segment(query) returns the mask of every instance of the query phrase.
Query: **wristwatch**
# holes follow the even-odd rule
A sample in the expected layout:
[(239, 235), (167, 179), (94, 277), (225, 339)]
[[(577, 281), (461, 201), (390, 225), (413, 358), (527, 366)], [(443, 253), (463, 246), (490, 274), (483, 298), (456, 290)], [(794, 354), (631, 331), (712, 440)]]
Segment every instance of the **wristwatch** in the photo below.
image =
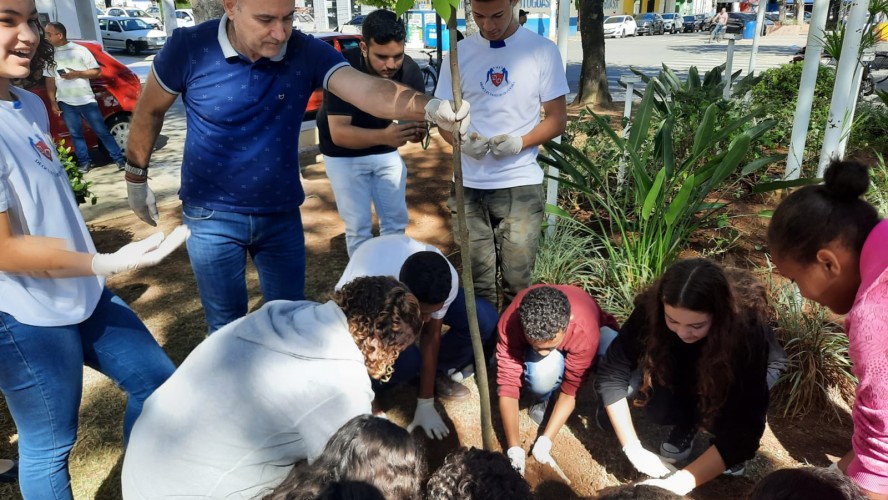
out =
[(148, 169), (140, 167), (132, 163), (127, 159), (125, 163), (124, 170), (129, 173), (142, 177), (148, 177)]

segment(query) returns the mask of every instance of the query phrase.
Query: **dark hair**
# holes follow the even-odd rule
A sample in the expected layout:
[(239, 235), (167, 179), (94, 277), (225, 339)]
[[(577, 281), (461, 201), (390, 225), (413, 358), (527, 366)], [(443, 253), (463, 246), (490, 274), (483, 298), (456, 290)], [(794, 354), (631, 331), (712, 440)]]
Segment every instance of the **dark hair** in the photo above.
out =
[(377, 276), (355, 278), (333, 294), (333, 301), (341, 308), (347, 319), (349, 331), (364, 356), (369, 375), (373, 378), (386, 381), (392, 376), (394, 363), (401, 351), (414, 342), (422, 324), (421, 314), (418, 301), (405, 285), (391, 277)]
[(520, 9), (519, 12), (519, 17), (524, 16), (526, 17), (528, 15), (528, 11), (524, 10), (525, 9)]
[(512, 466), (508, 458), (504, 454), (473, 448), (462, 447), (448, 454), (443, 464), (429, 479), (425, 497), (430, 500), (520, 500), (533, 498), (529, 485)]
[(864, 500), (868, 497), (849, 478), (839, 471), (833, 471), (818, 467), (803, 467), (799, 468), (782, 469), (772, 472), (760, 480), (749, 495), (748, 500), (806, 500), (810, 499), (825, 500)]
[(364, 414), (353, 418), (341, 427), (328, 441), (321, 455), (310, 465), (304, 462), (297, 465), (283, 482), (263, 500), (307, 500), (317, 498), (331, 483), (338, 482), (344, 483), (336, 488), (342, 496), (329, 496), (334, 492), (325, 492), (327, 498), (351, 498), (346, 492), (356, 493), (357, 487), (346, 487), (345, 483), (362, 483), (377, 490), (386, 500), (412, 500), (420, 495), (421, 481), (425, 474), (425, 464), (422, 450), (405, 429), (385, 419)]
[(824, 176), (824, 184), (804, 187), (794, 192), (779, 204), (769, 224), (767, 236), (771, 254), (794, 261), (802, 266), (815, 262), (817, 252), (836, 240), (856, 254), (860, 253), (867, 237), (880, 220), (877, 209), (860, 197), (866, 192), (870, 181), (867, 167), (859, 162), (834, 160), (827, 169)]
[(567, 297), (562, 291), (550, 286), (542, 286), (529, 290), (520, 301), (518, 311), (520, 321), (527, 339), (533, 342), (544, 342), (554, 339), (557, 333), (565, 331), (569, 323), (571, 312), (570, 303)]
[(672, 500), (686, 498), (670, 491), (656, 486), (639, 484), (625, 484), (617, 486), (611, 487), (602, 490), (596, 500)]
[(45, 26), (50, 26), (52, 27), (57, 31), (65, 38), (67, 38), (67, 30), (63, 23), (57, 22), (49, 22), (45, 24), (47, 25)]
[(394, 12), (382, 9), (378, 9), (365, 16), (362, 26), (362, 35), (364, 40), (368, 45), (372, 42), (380, 45), (387, 44), (393, 41), (402, 42), (406, 41), (406, 30), (404, 25)]
[(377, 487), (363, 482), (345, 481), (331, 483), (313, 500), (387, 500)]
[(675, 341), (675, 335), (666, 325), (664, 305), (711, 315), (711, 324), (700, 354), (697, 369), (699, 408), (702, 423), (708, 425), (725, 400), (738, 372), (751, 355), (750, 332), (759, 332), (762, 324), (767, 324), (767, 301), (764, 287), (745, 271), (737, 270), (727, 272), (719, 265), (706, 259), (697, 258), (677, 261), (646, 291), (636, 299), (636, 305), (642, 307), (647, 314), (649, 330), (641, 364), (643, 371), (641, 397), (635, 400), (635, 406), (645, 406), (655, 382), (668, 387), (671, 383), (671, 374), (675, 368), (669, 345)]
[(434, 251), (420, 251), (407, 258), (401, 268), (399, 276), (399, 280), (406, 285), (422, 304), (439, 304), (445, 302), (452, 290), (453, 282), (450, 264), (444, 256)]

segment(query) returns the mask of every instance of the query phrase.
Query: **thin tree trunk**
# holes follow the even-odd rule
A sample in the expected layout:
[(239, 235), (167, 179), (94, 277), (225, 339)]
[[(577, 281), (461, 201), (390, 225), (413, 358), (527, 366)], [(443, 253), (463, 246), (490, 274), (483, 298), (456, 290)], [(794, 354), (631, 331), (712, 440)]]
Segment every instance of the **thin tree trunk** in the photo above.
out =
[(464, 35), (467, 37), (474, 35), (478, 32), (478, 28), (471, 13), (471, 0), (463, 0), (464, 11), (465, 15), (466, 27)]
[[(457, 235), (462, 257), (462, 274), (471, 341), (473, 349), (476, 380), (478, 385), (480, 404), (480, 415), (483, 450), (493, 450), (495, 439), (492, 425), (490, 397), (484, 352), (478, 324), (469, 245), (469, 238), (466, 220), (461, 159), (460, 134), (454, 133), (453, 158), (455, 193), (457, 205)], [(461, 88), (457, 52), (456, 23), (456, 8), (451, 6), (451, 13), (448, 22), (450, 41), (450, 67), (452, 75), (452, 90), (455, 109), (461, 107)], [(470, 10), (467, 19), (471, 17)]]
[(195, 18), (195, 24), (198, 24), (207, 20), (221, 18), (224, 13), (224, 9), (220, 0), (192, 0), (191, 3)]
[(583, 58), (579, 88), (578, 94), (572, 104), (576, 107), (584, 107), (588, 105), (608, 104), (612, 102), (612, 98), (609, 93), (605, 59), (605, 46), (603, 28), (604, 17), (603, 10), (603, 0), (591, 0), (582, 3), (579, 10), (579, 17), (578, 21), (581, 28), (581, 35)]

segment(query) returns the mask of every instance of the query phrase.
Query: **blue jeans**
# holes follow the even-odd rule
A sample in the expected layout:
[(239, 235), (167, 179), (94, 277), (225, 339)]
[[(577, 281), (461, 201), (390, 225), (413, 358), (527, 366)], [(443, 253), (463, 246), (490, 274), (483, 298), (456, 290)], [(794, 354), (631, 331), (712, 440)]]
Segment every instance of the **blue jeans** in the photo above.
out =
[(542, 356), (532, 348), (528, 346), (525, 358), (525, 374), (526, 389), (538, 400), (549, 400), (551, 396), (560, 386), (562, 381), (565, 365), (564, 355), (559, 350), (552, 350), (547, 356)]
[(176, 368), (133, 311), (119, 298), (106, 288), (93, 314), (81, 324), (56, 327), (37, 327), (19, 323), (9, 314), (0, 312), (0, 385), (17, 428), (20, 463), (19, 482), (24, 499), (72, 499), (67, 461), (77, 436), (78, 416), (81, 399), (84, 364), (105, 374), (127, 393), (128, 399), (124, 419), (125, 443), (145, 401), (173, 372)]
[(189, 227), (191, 234), (186, 244), (208, 326), (208, 333), (212, 333), (229, 323), (247, 314), (248, 300), (245, 273), (247, 252), (251, 257), (259, 275), (260, 287), (265, 301), (280, 300), (304, 300), (305, 248), (302, 222), (299, 210), (268, 214), (247, 214), (209, 209), (183, 203), (183, 223)]
[(326, 172), (335, 196), (338, 211), (345, 224), (345, 232), (348, 255), (351, 257), (360, 245), (372, 237), (372, 221), (371, 202), (376, 211), (379, 222), (380, 235), (395, 234), (404, 234), (408, 221), (408, 214), (405, 197), (406, 185), (406, 167), (398, 152), (394, 152), (349, 158), (324, 156)]
[(77, 106), (72, 105), (59, 101), (58, 103), (64, 121), (70, 133), (74, 148), (75, 155), (78, 165), (82, 166), (91, 164), (87, 143), (84, 137), (81, 117), (85, 120), (108, 152), (114, 162), (121, 165), (125, 160), (121, 149), (109, 131), (103, 120), (102, 115), (97, 103), (93, 103)]
[[(449, 307), (442, 322), (449, 327), (448, 332), (442, 336), (439, 350), (437, 371), (442, 374), (451, 369), (460, 369), (473, 362), (473, 349), (471, 343), (466, 306), (465, 292), (461, 287), (456, 297)], [(401, 353), (394, 365), (394, 372), (389, 381), (383, 384), (374, 383), (374, 388), (387, 387), (410, 381), (418, 375), (422, 366), (422, 359), (420, 349), (415, 345), (411, 345)], [(480, 336), (483, 343), (489, 342), (494, 336), (499, 317), (495, 307), (491, 303), (477, 296), (476, 303)]]

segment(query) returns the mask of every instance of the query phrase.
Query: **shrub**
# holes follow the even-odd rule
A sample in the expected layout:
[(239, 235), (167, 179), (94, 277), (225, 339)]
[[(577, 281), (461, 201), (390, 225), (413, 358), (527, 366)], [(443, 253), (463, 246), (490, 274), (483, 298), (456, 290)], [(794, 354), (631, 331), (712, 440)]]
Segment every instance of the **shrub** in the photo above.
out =
[(71, 148), (65, 146), (65, 141), (61, 140), (57, 146), (57, 152), (61, 163), (64, 167), (78, 205), (86, 203), (88, 199), (91, 205), (97, 204), (97, 198), (89, 189), (93, 182), (83, 180), (83, 173), (79, 171), (71, 153)]
[(869, 191), (866, 195), (866, 199), (876, 207), (880, 215), (884, 218), (888, 218), (888, 167), (882, 154), (877, 152), (876, 154), (877, 162), (870, 172), (871, 183)]
[(857, 380), (851, 372), (851, 363), (848, 357), (848, 340), (841, 325), (832, 318), (830, 312), (823, 306), (803, 299), (794, 285), (783, 280), (775, 281), (770, 273), (769, 283), (771, 303), (771, 316), (777, 337), (785, 349), (789, 363), (788, 369), (782, 375), (773, 389), (774, 399), (783, 409), (784, 416), (801, 417), (811, 412), (831, 408), (835, 417), (839, 415), (829, 395), (835, 394), (848, 405), (853, 399)]
[(888, 106), (873, 102), (862, 101), (857, 104), (857, 110), (848, 144), (849, 152), (871, 149), (877, 151), (888, 151), (888, 135), (884, 132), (888, 131)]
[[(752, 101), (766, 106), (766, 116), (775, 120), (777, 124), (762, 137), (762, 145), (771, 148), (788, 148), (791, 136), (803, 65), (799, 63), (791, 63), (764, 71), (759, 82), (752, 87)], [(835, 70), (831, 67), (820, 65), (818, 71), (806, 145), (805, 163), (816, 169), (816, 159), (821, 149), (825, 127), (828, 117), (832, 90), (835, 79)]]

